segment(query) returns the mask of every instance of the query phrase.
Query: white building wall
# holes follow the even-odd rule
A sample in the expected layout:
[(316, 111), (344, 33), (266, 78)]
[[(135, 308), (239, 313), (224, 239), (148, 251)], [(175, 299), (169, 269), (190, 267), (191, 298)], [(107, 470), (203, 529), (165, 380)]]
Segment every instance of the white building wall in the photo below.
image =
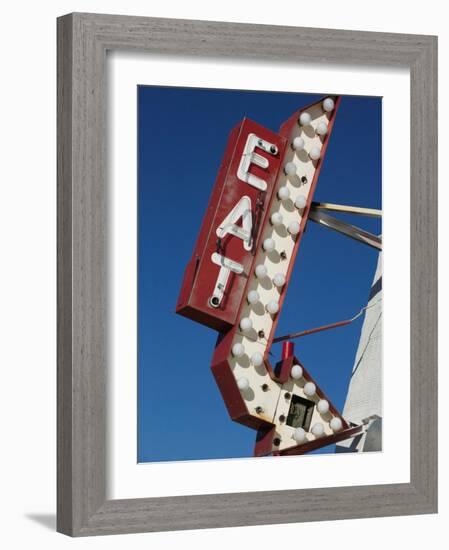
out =
[(381, 450), (382, 394), (382, 257), (380, 253), (378, 263), (371, 290), (363, 324), (359, 343), (343, 413), (344, 419), (357, 425), (370, 419), (367, 435), (342, 442), (337, 445), (337, 452), (371, 450)]

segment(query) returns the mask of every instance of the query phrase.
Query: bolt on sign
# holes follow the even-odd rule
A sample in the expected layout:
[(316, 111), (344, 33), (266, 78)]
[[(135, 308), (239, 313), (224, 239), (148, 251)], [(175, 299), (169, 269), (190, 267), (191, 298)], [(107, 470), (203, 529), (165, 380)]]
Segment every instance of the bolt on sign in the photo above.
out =
[(273, 367), (269, 360), (270, 350), (300, 243), (303, 235), (315, 189), (341, 99), (337, 96), (329, 96), (294, 113), (281, 126), (277, 134), (246, 118), (231, 131), (225, 152), (192, 256), (186, 268), (176, 310), (180, 314), (220, 332), (212, 359), (211, 368), (231, 418), (257, 431), (254, 455), (300, 454), (353, 436), (362, 429), (358, 426), (349, 426), (293, 353), (293, 344), (284, 345), (282, 359)]

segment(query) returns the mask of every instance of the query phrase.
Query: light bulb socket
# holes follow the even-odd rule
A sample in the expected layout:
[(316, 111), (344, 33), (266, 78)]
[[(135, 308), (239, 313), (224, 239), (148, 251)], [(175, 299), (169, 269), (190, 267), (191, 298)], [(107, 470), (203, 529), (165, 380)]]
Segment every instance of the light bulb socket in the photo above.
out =
[(213, 296), (209, 298), (209, 302), (210, 306), (214, 308), (218, 308), (220, 305), (220, 301), (218, 297), (217, 296)]

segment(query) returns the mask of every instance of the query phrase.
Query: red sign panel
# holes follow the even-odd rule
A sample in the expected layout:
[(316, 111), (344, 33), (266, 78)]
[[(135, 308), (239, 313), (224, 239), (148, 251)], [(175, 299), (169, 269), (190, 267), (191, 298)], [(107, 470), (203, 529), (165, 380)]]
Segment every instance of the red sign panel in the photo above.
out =
[(286, 146), (287, 139), (245, 118), (231, 133), (224, 156), (191, 260), (187, 266), (176, 310), (180, 314), (222, 332), (230, 329), (235, 323), (249, 274), (252, 270), (261, 230), (265, 223), (267, 208), (273, 193)]
[(273, 368), (270, 361), (270, 350), (298, 250), (309, 215), (312, 200), (340, 101), (338, 96), (328, 96), (295, 112), (281, 127), (278, 135), (246, 119), (232, 131), (193, 255), (187, 267), (177, 307), (177, 312), (221, 332), (213, 355), (211, 368), (232, 419), (258, 431), (255, 454), (301, 454), (352, 436), (362, 430), (361, 426), (350, 427), (295, 357), (292, 349), (285, 348), (282, 360)]

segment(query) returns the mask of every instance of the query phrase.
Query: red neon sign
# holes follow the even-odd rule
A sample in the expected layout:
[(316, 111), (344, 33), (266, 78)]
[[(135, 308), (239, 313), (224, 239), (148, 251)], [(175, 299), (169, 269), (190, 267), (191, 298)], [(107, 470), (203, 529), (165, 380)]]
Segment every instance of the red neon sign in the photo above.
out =
[(351, 428), (329, 401), (300, 362), (290, 353), (286, 353), (274, 369), (269, 360), (270, 349), (313, 197), (340, 101), (339, 97), (331, 96), (297, 111), (282, 125), (278, 135), (245, 118), (232, 132), (192, 257), (187, 267), (177, 307), (177, 312), (221, 332), (212, 360), (211, 368), (231, 418), (258, 431), (255, 454), (299, 454), (354, 435), (361, 427)]
[(191, 259), (187, 266), (176, 310), (180, 314), (222, 332), (229, 329), (234, 325), (254, 259), (261, 227), (265, 222), (266, 209), (272, 195), (280, 168), (286, 144), (286, 139), (248, 119), (244, 119), (231, 133), (219, 172)]

